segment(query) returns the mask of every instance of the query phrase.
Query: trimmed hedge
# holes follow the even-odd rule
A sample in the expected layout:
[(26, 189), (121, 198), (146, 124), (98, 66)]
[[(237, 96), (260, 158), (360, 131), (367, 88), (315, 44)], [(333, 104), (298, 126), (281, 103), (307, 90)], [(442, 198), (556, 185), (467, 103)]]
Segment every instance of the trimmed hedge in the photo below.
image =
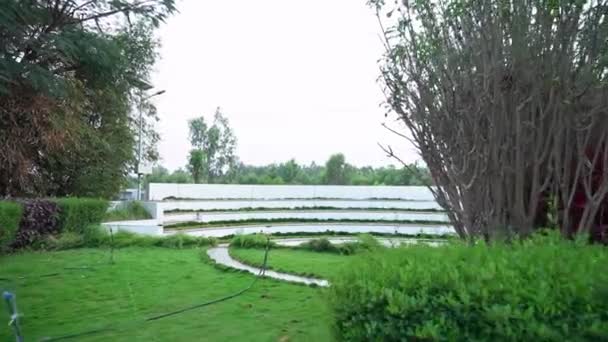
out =
[(10, 249), (10, 245), (14, 242), (20, 223), (23, 211), (22, 207), (19, 203), (4, 201), (0, 201), (0, 253), (8, 251)]
[(101, 223), (106, 214), (108, 207), (108, 202), (100, 199), (80, 198), (63, 198), (53, 200), (59, 205), (59, 218), (60, 230), (63, 232), (72, 232), (82, 234), (87, 234), (86, 230), (91, 226)]
[(338, 275), (329, 290), (329, 301), (334, 313), (337, 338), (349, 341), (444, 340), (455, 341), (517, 341), (608, 340), (608, 249), (553, 237), (536, 237), (530, 241), (489, 246), (482, 243), (472, 246), (454, 243), (443, 247), (417, 245), (394, 249), (386, 249), (357, 258), (342, 274)]

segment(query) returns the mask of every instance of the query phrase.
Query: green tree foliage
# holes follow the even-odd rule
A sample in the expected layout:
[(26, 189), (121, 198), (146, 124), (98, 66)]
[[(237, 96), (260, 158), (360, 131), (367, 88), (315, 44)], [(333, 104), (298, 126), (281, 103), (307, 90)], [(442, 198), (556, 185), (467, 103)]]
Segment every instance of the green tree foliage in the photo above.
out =
[[(309, 165), (299, 164), (293, 158), (285, 163), (256, 166), (241, 164), (233, 169), (234, 175), (217, 178), (217, 183), (252, 184), (291, 184), (310, 185), (333, 184), (337, 183), (328, 183), (325, 177), (327, 173), (325, 167), (317, 165), (313, 162)], [(342, 183), (348, 185), (415, 185), (420, 186), (433, 184), (428, 170), (415, 164), (411, 164), (406, 167), (400, 168), (393, 166), (373, 168), (369, 166), (363, 167), (357, 167), (344, 162), (345, 178)], [(167, 169), (160, 166), (153, 168), (152, 174), (147, 176), (146, 182), (165, 183), (190, 183), (194, 182), (192, 171), (186, 172), (181, 168), (170, 174)]]
[(347, 175), (349, 167), (346, 163), (344, 155), (340, 153), (331, 156), (325, 165), (325, 171), (323, 179), (325, 184), (339, 185), (343, 185), (347, 183)]
[[(152, 183), (193, 183), (194, 181), (190, 173), (190, 172), (180, 168), (171, 173), (165, 168), (161, 166), (157, 166), (152, 168), (152, 173), (146, 176), (144, 180), (145, 184)], [(132, 184), (130, 184), (130, 187), (136, 187), (136, 180), (132, 178)]]
[[(198, 172), (197, 177), (210, 183), (216, 182), (221, 179), (233, 178), (237, 160), (235, 152), (237, 140), (229, 124), (228, 120), (222, 113), (220, 108), (218, 107), (215, 112), (213, 124), (209, 127), (202, 116), (189, 122), (190, 134), (190, 141), (194, 149), (190, 152), (189, 169), (195, 179), (194, 171)], [(203, 164), (193, 166), (192, 161)], [(191, 157), (195, 157), (194, 161)]]
[(297, 178), (300, 172), (300, 167), (295, 160), (296, 159), (292, 159), (287, 162), (279, 165), (277, 172), (277, 175), (282, 178), (283, 181), (288, 184), (292, 184)]
[[(133, 124), (130, 115), (132, 106), (139, 97), (139, 89), (145, 88), (150, 68), (156, 57), (154, 50), (156, 44), (152, 37), (152, 29), (175, 9), (172, 0), (130, 1), (123, 0), (77, 1), (68, 0), (46, 1), (27, 1), (7, 0), (0, 3), (0, 196), (57, 195), (80, 195), (108, 197), (119, 190), (133, 161)], [(147, 134), (152, 144), (157, 136), (148, 128)], [(148, 112), (155, 113), (149, 105)]]
[(190, 172), (195, 183), (200, 183), (204, 175), (208, 175), (208, 170), (205, 168), (208, 166), (206, 154), (202, 150), (198, 149), (194, 149), (190, 151), (188, 166), (188, 169)]

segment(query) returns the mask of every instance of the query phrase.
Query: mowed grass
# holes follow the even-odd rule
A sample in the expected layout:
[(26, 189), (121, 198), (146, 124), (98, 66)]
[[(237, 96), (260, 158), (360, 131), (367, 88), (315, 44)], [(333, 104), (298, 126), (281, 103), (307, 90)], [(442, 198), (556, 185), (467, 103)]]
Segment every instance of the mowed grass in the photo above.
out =
[[(268, 260), (268, 265), (271, 269), (283, 272), (313, 277), (317, 278), (330, 279), (337, 273), (341, 271), (353, 258), (353, 256), (334, 254), (335, 253), (316, 252), (304, 250), (280, 248), (270, 250)], [(230, 248), (230, 255), (234, 258), (246, 264), (259, 267), (262, 263), (264, 253), (264, 249), (246, 248)]]
[[(200, 260), (200, 249), (130, 248), (115, 250), (115, 265), (108, 264), (108, 251), (97, 249), (84, 249), (42, 253), (29, 252), (16, 255), (0, 257), (0, 278), (30, 277), (8, 281), (0, 281), (0, 290), (10, 290), (16, 293), (19, 310), (22, 314), (22, 328), (26, 341), (37, 341), (45, 337), (54, 337), (112, 325), (115, 329), (99, 333), (76, 337), (74, 341), (331, 341), (329, 312), (324, 302), (322, 289), (289, 284), (262, 278), (246, 293), (230, 300), (155, 321), (143, 322), (145, 318), (194, 305), (234, 293), (248, 286), (254, 279), (253, 275), (219, 270)], [(12, 334), (4, 323), (0, 330), (0, 341), (13, 340)], [(62, 268), (96, 264), (92, 270), (83, 269), (67, 270)], [(3, 306), (0, 312), (0, 322), (8, 322), (8, 315)], [(57, 276), (36, 277), (55, 272), (65, 272)]]

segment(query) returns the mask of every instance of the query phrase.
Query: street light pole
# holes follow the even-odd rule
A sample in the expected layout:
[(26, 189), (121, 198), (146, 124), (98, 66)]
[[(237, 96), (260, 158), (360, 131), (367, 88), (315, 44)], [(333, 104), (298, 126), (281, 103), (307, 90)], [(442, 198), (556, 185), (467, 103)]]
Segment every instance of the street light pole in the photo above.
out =
[(148, 96), (142, 99), (138, 109), (139, 113), (138, 132), (139, 130), (138, 137), (138, 147), (137, 172), (137, 200), (142, 200), (141, 191), (141, 178), (142, 174), (141, 171), (142, 149), (142, 143), (143, 133), (142, 135), (143, 127), (143, 114), (142, 105), (143, 101), (162, 94), (166, 92), (165, 90), (160, 90), (155, 93)]

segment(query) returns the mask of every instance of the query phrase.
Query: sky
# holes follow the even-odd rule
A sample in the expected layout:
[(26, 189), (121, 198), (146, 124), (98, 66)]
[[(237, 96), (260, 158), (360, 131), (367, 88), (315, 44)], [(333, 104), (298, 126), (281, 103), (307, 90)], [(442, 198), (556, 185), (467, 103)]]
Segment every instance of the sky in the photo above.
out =
[(377, 19), (364, 0), (310, 0), (304, 1), (282, 0), (217, 0), (213, 1), (178, 0), (179, 13), (170, 18), (157, 32), (162, 45), (152, 80), (156, 90), (167, 90), (164, 94), (153, 98), (160, 117), (157, 127), (162, 139), (159, 145), (161, 164), (172, 170), (185, 166), (190, 146), (188, 139), (188, 120), (203, 115), (209, 123), (217, 106), (221, 107), (238, 139), (237, 154), (243, 163), (255, 165), (283, 162), (295, 157), (298, 162), (323, 164), (331, 154), (341, 152), (349, 163), (359, 166), (397, 164), (378, 147), (378, 143), (389, 145), (407, 162), (420, 160), (411, 144), (382, 127), (383, 122), (399, 128), (393, 117), (384, 118), (383, 95), (377, 79), (379, 75), (378, 61), (383, 51)]

